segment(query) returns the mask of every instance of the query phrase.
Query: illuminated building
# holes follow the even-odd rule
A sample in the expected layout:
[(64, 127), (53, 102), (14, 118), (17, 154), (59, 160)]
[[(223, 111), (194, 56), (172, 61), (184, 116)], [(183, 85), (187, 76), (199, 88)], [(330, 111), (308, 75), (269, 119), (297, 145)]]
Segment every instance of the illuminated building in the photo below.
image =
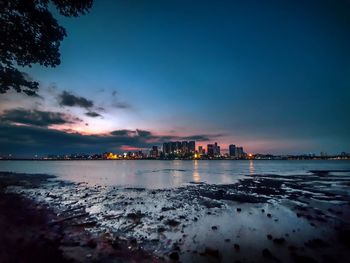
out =
[(236, 147), (236, 157), (241, 158), (245, 157), (245, 154), (243, 150), (243, 147)]
[(188, 149), (190, 153), (194, 153), (195, 151), (195, 141), (189, 141), (188, 144)]
[(118, 159), (118, 155), (114, 154), (110, 152), (105, 154), (105, 158), (109, 160)]
[(236, 157), (236, 146), (232, 144), (230, 145), (229, 146), (229, 156), (232, 157)]
[(152, 148), (150, 152), (150, 157), (155, 158), (159, 157), (158, 156), (158, 146), (152, 146)]
[(207, 147), (207, 155), (211, 157), (215, 156), (214, 155), (214, 145), (212, 144), (208, 144)]
[(219, 147), (216, 141), (214, 144), (208, 144), (207, 147), (207, 155), (210, 157), (219, 157), (220, 155), (220, 145)]

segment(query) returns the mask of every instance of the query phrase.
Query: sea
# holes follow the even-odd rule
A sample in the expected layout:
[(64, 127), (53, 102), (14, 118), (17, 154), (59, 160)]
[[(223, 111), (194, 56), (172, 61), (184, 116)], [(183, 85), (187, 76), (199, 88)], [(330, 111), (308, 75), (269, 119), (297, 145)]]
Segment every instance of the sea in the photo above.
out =
[(310, 175), (312, 170), (345, 170), (350, 176), (350, 160), (195, 160), (191, 161), (177, 160), (115, 160), (47, 161), (17, 161), (13, 160), (9, 161), (0, 161), (0, 171), (35, 174), (47, 174), (57, 176), (59, 179), (76, 183), (85, 183), (89, 185), (111, 186), (124, 187), (140, 187), (150, 189), (158, 189), (175, 188), (183, 186), (190, 183), (227, 184), (235, 183), (240, 179), (256, 175)]

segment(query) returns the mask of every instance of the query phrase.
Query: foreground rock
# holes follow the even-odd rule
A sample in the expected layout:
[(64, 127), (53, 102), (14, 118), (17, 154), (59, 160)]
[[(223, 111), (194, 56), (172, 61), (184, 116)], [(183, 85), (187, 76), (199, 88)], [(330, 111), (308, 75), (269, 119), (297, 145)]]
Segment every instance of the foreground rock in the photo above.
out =
[(87, 232), (85, 228), (96, 224), (87, 222), (84, 224), (73, 225), (70, 221), (77, 217), (66, 218), (59, 216), (51, 209), (44, 206), (38, 205), (29, 199), (17, 194), (4, 192), (6, 187), (12, 185), (22, 185), (26, 187), (37, 187), (49, 178), (45, 176), (39, 176), (32, 180), (27, 180), (26, 175), (20, 175), (16, 178), (8, 174), (0, 174), (0, 181), (0, 259), (0, 263), (27, 262), (45, 263), (50, 262), (54, 263), (91, 262), (161, 262), (162, 260), (149, 253), (144, 251), (136, 246), (130, 247), (131, 240), (123, 239), (119, 239), (112, 235), (107, 233), (103, 235), (94, 236)]
[[(297, 262), (303, 260), (322, 262), (338, 262), (330, 259), (336, 259), (340, 262), (349, 257), (350, 201), (348, 187), (350, 183), (350, 175), (336, 175), (328, 174), (320, 176), (316, 174), (288, 176), (271, 175), (251, 176), (236, 183), (227, 185), (191, 184), (175, 189), (164, 189), (124, 188), (63, 182), (49, 176), (14, 174), (0, 174), (0, 184), (7, 194), (24, 198), (32, 210), (45, 215), (45, 219), (41, 225), (45, 226), (44, 235), (35, 244), (53, 244), (59, 259), (86, 262), (143, 262), (165, 260), (185, 262)], [(11, 225), (2, 229), (16, 228)], [(25, 211), (21, 214), (30, 214)]]

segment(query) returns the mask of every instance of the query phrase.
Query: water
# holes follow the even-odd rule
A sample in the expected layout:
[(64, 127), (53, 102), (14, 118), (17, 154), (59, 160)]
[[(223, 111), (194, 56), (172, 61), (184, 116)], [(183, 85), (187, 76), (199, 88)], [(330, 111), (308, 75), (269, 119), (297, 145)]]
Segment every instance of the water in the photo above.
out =
[(114, 161), (0, 161), (0, 171), (5, 171), (25, 173), (34, 173), (56, 175), (61, 179), (76, 182), (85, 182), (91, 185), (136, 187), (143, 187), (152, 189), (171, 188), (178, 187), (191, 182), (204, 182), (212, 184), (228, 184), (237, 182), (237, 180), (247, 175), (264, 174), (295, 175), (303, 174), (307, 175), (309, 170), (350, 170), (350, 161), (340, 160), (306, 160), (284, 161), (270, 161), (266, 160), (250, 161), (207, 161), (203, 160), (199, 161), (182, 161), (178, 160), (172, 161), (140, 160), (135, 161), (127, 160), (118, 160)]
[[(339, 237), (350, 223), (350, 171), (350, 161), (333, 160), (325, 161), (228, 161), (162, 161), (150, 160), (127, 161), (0, 161), (0, 170), (27, 173), (53, 174), (64, 180), (82, 184), (65, 183), (60, 180), (51, 180), (38, 184), (35, 180), (30, 188), (32, 175), (20, 177), (23, 184), (8, 187), (7, 191), (23, 195), (37, 203), (49, 207), (63, 218), (74, 218), (66, 222), (73, 225), (88, 222), (98, 222), (84, 229), (96, 237), (102, 236), (105, 243), (106, 233), (113, 239), (117, 236), (136, 241), (144, 249), (165, 258), (175, 249), (179, 252), (180, 262), (216, 262), (212, 255), (205, 251), (216, 251), (220, 256), (220, 262), (255, 262), (260, 259), (263, 250), (268, 249), (274, 257), (282, 262), (291, 263), (296, 262), (287, 246), (298, 248), (295, 253), (313, 258), (317, 262), (324, 262), (324, 255), (328, 255), (332, 258), (348, 258), (349, 250)], [(322, 248), (322, 253), (317, 249), (309, 249), (305, 244), (315, 239), (324, 241), (329, 245)], [(328, 174), (311, 174), (309, 170), (348, 170), (344, 172), (332, 172)], [(268, 239), (267, 234), (285, 241), (284, 246)], [(210, 184), (187, 184), (191, 182), (206, 182)], [(239, 244), (240, 250), (234, 249), (233, 244)], [(93, 253), (99, 253), (98, 246)], [(76, 238), (75, 231), (71, 238)]]

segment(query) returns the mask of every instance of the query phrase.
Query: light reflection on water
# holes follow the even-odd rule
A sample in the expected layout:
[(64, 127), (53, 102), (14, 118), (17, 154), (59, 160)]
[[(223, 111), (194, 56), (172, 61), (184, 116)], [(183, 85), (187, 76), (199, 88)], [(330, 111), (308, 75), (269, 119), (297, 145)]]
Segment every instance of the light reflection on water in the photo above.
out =
[(200, 182), (201, 179), (198, 168), (199, 164), (198, 163), (199, 161), (198, 160), (194, 160), (193, 165), (194, 163), (193, 177), (193, 181), (196, 182)]
[(93, 186), (95, 184), (102, 185), (125, 186), (155, 188), (162, 188), (177, 187), (193, 181), (196, 182), (205, 182), (215, 184), (224, 184), (233, 183), (244, 176), (248, 175), (263, 174), (278, 174), (282, 175), (301, 174), (307, 174), (309, 170), (333, 170), (350, 169), (350, 161), (341, 161), (337, 160), (327, 161), (255, 161), (251, 160), (243, 161), (203, 161), (205, 160), (183, 161), (178, 160), (172, 161), (140, 160), (137, 161), (118, 160), (114, 161), (0, 161), (0, 171), (7, 171), (29, 173), (53, 174), (63, 179), (78, 182), (86, 182)]
[(254, 161), (253, 160), (249, 160), (249, 173), (250, 175), (254, 175), (255, 171), (254, 166)]

